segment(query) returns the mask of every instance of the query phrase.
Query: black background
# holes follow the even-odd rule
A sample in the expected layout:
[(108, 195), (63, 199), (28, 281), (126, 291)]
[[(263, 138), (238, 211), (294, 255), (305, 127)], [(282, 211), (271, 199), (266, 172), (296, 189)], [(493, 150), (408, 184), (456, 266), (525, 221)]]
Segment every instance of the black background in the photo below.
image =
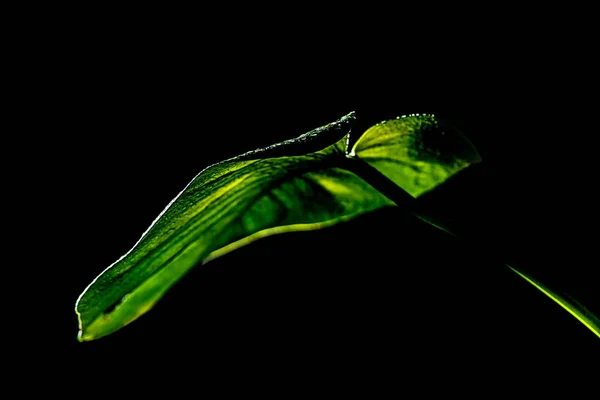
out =
[[(230, 21), (209, 28), (210, 16), (190, 23), (132, 14), (120, 21), (116, 13), (109, 18), (80, 18), (33, 35), (21, 73), (26, 75), (14, 103), (27, 105), (18, 134), (35, 171), (18, 180), (22, 214), (33, 219), (14, 234), (26, 247), (18, 253), (28, 262), (21, 288), (33, 288), (20, 314), (25, 322), (16, 330), (26, 344), (20, 347), (15, 370), (79, 393), (113, 387), (122, 378), (133, 391), (167, 382), (175, 386), (191, 381), (200, 392), (215, 387), (224, 390), (311, 390), (320, 382), (330, 389), (391, 388), (425, 378), (454, 380), (458, 391), (468, 386), (463, 377), (496, 385), (512, 383), (511, 375), (530, 378), (529, 371), (588, 370), (586, 363), (598, 353), (598, 339), (553, 302), (501, 266), (501, 258), (529, 265), (577, 294), (598, 313), (594, 231), (593, 160), (590, 137), (596, 132), (595, 113), (581, 95), (593, 89), (587, 58), (578, 47), (562, 43), (560, 33), (542, 40), (535, 33), (512, 40), (492, 29), (482, 42), (473, 38), (480, 26), (460, 29), (450, 23), (455, 35), (429, 34), (425, 23), (401, 30), (390, 21), (366, 26), (367, 16), (346, 19), (340, 15), (270, 25), (249, 23), (235, 29)], [(190, 272), (150, 313), (113, 335), (90, 343), (77, 343), (76, 298), (94, 277), (132, 246), (156, 216), (201, 169), (222, 159), (299, 135), (351, 112), (357, 111), (355, 134), (382, 120), (409, 113), (433, 113), (459, 127), (479, 149), (484, 160), (426, 198), (448, 216), (462, 220), (487, 247), (453, 239), (407, 217), (401, 210), (385, 210), (328, 230), (266, 239)], [(558, 59), (571, 61), (559, 68)]]

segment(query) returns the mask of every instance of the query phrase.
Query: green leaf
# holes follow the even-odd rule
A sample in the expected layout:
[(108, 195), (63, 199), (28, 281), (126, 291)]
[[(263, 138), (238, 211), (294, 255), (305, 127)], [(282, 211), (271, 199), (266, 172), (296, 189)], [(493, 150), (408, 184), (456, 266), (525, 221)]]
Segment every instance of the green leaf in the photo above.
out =
[(77, 301), (76, 308), (80, 329), (78, 338), (81, 342), (96, 339), (112, 333), (133, 321), (151, 309), (164, 294), (194, 266), (219, 256), (262, 237), (282, 232), (317, 229), (337, 223), (394, 203), (345, 167), (349, 160), (346, 156), (347, 133), (355, 115), (351, 113), (337, 121), (289, 141), (247, 153), (211, 166), (200, 172), (157, 218), (132, 249), (101, 273), (85, 290)]
[(320, 229), (380, 208), (402, 204), (406, 197), (418, 196), (479, 159), (477, 152), (465, 138), (430, 115), (413, 115), (381, 123), (367, 130), (348, 153), (349, 133), (355, 117), (351, 112), (339, 120), (287, 141), (249, 152), (213, 165), (200, 172), (154, 221), (132, 249), (107, 268), (88, 286), (77, 300), (76, 307), (79, 323), (79, 341), (87, 341), (97, 339), (117, 331), (150, 310), (163, 295), (194, 266), (204, 263), (263, 237), (284, 232)]
[(464, 135), (454, 127), (429, 114), (413, 114), (382, 122), (371, 127), (360, 137), (351, 150), (350, 155), (355, 156), (366, 162), (415, 198), (431, 190), (468, 166), (480, 162), (481, 159), (476, 149)]

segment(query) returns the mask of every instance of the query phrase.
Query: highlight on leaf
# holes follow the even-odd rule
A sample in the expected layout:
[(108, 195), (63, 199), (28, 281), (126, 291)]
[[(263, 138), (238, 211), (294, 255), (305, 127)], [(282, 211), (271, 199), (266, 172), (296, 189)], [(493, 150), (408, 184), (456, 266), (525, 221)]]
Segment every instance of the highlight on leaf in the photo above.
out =
[(553, 290), (529, 273), (508, 264), (506, 266), (541, 292), (561, 307), (575, 318), (599, 338), (600, 338), (600, 319), (591, 312), (582, 304), (568, 294), (560, 294), (557, 290)]

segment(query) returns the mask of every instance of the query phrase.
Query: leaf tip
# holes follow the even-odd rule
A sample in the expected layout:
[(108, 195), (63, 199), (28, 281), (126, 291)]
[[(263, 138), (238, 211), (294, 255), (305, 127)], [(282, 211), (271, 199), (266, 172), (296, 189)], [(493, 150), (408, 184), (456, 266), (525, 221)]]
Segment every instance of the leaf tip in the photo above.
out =
[(82, 342), (89, 341), (89, 339), (83, 334), (83, 330), (80, 329), (78, 332), (77, 336), (77, 340), (78, 342)]
[(356, 118), (356, 111), (352, 110), (354, 111), (351, 111), (342, 117), (341, 116), (340, 121), (344, 121), (355, 120)]
[(84, 332), (82, 317), (76, 305), (75, 312), (77, 316), (78, 326), (78, 330), (76, 338), (78, 342), (83, 342), (91, 340), (91, 339), (87, 333), (88, 332)]

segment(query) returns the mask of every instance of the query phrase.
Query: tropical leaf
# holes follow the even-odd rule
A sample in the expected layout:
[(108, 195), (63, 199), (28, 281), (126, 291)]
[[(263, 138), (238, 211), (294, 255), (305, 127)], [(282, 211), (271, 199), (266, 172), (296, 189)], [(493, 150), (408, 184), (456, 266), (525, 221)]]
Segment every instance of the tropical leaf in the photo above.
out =
[[(287, 141), (249, 152), (213, 165), (201, 171), (165, 209), (130, 250), (101, 273), (83, 292), (76, 302), (76, 311), (79, 321), (79, 341), (88, 341), (108, 335), (130, 323), (151, 309), (162, 296), (195, 265), (202, 264), (262, 237), (284, 232), (320, 229), (380, 208), (399, 204), (406, 192), (415, 197), (431, 189), (479, 158), (472, 145), (457, 132), (443, 125), (433, 115), (413, 115), (379, 124), (367, 131), (348, 153), (349, 133), (355, 117), (351, 112), (339, 120)], [(454, 154), (445, 154), (445, 147)]]
[[(76, 306), (80, 326), (79, 341), (86, 341), (99, 338), (113, 332), (131, 322), (146, 312), (193, 266), (219, 256), (261, 237), (286, 231), (319, 229), (393, 203), (354, 174), (336, 166), (344, 164), (347, 133), (355, 114), (350, 114), (336, 122), (303, 135), (295, 140), (244, 154), (208, 167), (195, 177), (153, 223), (131, 250), (111, 265), (88, 286), (78, 300)], [(278, 156), (282, 154), (298, 154), (325, 144), (328, 139), (331, 144), (322, 150), (302, 155)]]

